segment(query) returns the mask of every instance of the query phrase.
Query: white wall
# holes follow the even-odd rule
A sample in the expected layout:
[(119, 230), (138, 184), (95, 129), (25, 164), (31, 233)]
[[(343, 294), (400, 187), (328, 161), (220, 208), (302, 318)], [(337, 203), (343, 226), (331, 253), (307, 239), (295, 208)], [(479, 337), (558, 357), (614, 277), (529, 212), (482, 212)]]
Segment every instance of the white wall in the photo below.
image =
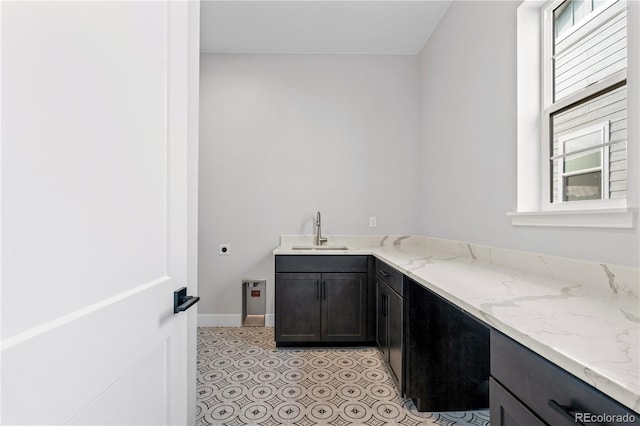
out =
[[(420, 54), (422, 172), (421, 215), (420, 233), (430, 236), (625, 265), (638, 266), (640, 242), (638, 228), (632, 230), (520, 227), (512, 226), (505, 212), (516, 211), (516, 10), (521, 2), (469, 2), (455, 1), (452, 5)], [(634, 174), (628, 187), (638, 188), (638, 175)]]
[[(324, 235), (353, 234), (417, 233), (419, 220), (418, 119), (418, 77), (417, 56), (202, 54), (201, 59), (200, 172), (199, 201), (199, 314), (239, 315), (241, 310), (241, 278), (267, 278), (267, 312), (273, 313), (273, 251), (281, 234), (312, 234), (315, 211), (322, 211)], [(232, 255), (218, 256), (218, 243), (230, 243)], [(377, 216), (378, 228), (368, 228), (368, 216)]]

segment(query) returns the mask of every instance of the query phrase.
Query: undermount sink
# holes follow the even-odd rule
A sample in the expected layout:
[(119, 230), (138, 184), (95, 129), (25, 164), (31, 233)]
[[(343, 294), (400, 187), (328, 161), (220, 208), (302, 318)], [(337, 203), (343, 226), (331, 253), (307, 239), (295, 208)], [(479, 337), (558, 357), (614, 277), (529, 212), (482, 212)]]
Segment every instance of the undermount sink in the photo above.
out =
[(343, 245), (340, 246), (336, 245), (325, 245), (321, 246), (315, 245), (305, 245), (303, 246), (294, 246), (293, 245), (292, 250), (348, 250), (348, 247)]

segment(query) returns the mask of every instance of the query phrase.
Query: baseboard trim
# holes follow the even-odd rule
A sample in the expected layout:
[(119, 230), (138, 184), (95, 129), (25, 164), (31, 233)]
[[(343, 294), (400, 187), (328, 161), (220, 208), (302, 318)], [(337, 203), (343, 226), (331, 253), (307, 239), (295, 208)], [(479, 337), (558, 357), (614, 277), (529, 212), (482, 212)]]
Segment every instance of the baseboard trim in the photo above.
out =
[(275, 319), (275, 315), (273, 314), (269, 314), (265, 315), (265, 326), (268, 327), (274, 327)]
[[(238, 314), (199, 314), (197, 320), (197, 327), (242, 327), (242, 316)], [(265, 317), (265, 326), (270, 327), (274, 327), (275, 318), (274, 314), (267, 314)]]
[(219, 315), (215, 314), (199, 314), (198, 317), (198, 323), (197, 321), (199, 327), (240, 327), (241, 325), (242, 316), (238, 314)]

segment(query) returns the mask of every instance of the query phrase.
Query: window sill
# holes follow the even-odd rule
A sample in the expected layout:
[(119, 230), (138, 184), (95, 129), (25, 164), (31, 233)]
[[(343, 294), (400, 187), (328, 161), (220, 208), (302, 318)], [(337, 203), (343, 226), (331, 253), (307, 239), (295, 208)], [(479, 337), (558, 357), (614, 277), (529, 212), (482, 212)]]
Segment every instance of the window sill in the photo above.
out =
[(570, 227), (591, 228), (607, 228), (630, 229), (635, 228), (635, 222), (637, 213), (636, 209), (624, 208), (619, 209), (587, 210), (577, 210), (520, 212), (512, 212), (506, 213), (511, 219), (512, 225), (518, 226)]

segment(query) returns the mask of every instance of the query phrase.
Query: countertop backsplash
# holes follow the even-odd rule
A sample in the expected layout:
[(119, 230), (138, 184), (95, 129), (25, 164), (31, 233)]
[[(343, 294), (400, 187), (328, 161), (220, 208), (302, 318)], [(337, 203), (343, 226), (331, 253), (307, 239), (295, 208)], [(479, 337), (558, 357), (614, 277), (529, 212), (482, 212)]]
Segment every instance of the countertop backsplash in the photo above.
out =
[[(361, 254), (369, 249), (379, 249), (392, 248), (400, 251), (404, 248), (415, 248), (420, 247), (433, 255), (426, 256), (417, 263), (427, 264), (430, 259), (442, 259), (486, 262), (495, 265), (513, 269), (521, 272), (564, 282), (572, 282), (588, 288), (590, 292), (607, 293), (616, 296), (629, 296), (640, 297), (640, 268), (610, 264), (496, 247), (442, 239), (411, 235), (389, 235), (379, 236), (337, 235), (328, 237), (327, 246), (347, 246), (349, 250), (339, 250), (340, 254)], [(291, 249), (295, 245), (314, 245), (314, 235), (282, 235), (280, 239), (280, 246), (273, 252), (281, 254), (286, 250), (290, 254), (306, 254)], [(314, 251), (308, 254), (335, 254), (334, 250), (318, 252)]]

